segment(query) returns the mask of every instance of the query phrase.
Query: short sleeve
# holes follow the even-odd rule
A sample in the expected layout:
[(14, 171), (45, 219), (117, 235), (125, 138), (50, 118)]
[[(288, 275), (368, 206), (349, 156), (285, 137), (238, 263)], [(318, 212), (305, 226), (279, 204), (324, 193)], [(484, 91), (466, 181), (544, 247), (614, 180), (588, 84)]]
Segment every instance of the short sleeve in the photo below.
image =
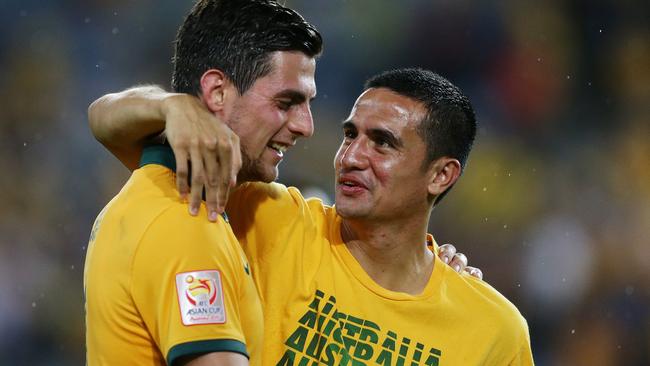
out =
[(200, 353), (219, 352), (236, 352), (248, 357), (238, 306), (240, 295), (240, 282), (243, 278), (237, 256), (239, 248), (227, 223), (220, 218), (217, 224), (209, 222), (204, 214), (193, 217), (187, 214), (184, 204), (167, 209), (152, 222), (145, 232), (138, 246), (132, 265), (131, 291), (138, 310), (146, 326), (169, 365), (182, 356)]
[(519, 315), (520, 322), (521, 322), (520, 345), (517, 352), (512, 360), (508, 365), (511, 366), (530, 366), (534, 365), (534, 363), (530, 341), (530, 337), (528, 329), (528, 324), (523, 316)]
[(514, 358), (509, 364), (509, 366), (530, 366), (534, 365), (531, 347), (530, 348), (530, 343), (525, 343), (521, 345), (518, 353), (516, 354)]

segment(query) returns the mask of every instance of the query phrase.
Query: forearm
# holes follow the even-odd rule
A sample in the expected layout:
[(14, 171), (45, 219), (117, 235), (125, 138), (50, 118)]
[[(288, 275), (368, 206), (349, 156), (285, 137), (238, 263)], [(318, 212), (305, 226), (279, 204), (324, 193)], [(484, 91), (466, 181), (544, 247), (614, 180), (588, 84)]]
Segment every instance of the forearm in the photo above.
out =
[(146, 140), (164, 130), (165, 126), (165, 119), (164, 102), (166, 98), (174, 94), (168, 93), (156, 86), (139, 86), (117, 93), (108, 94), (98, 99), (91, 104), (88, 111), (90, 127), (95, 138), (100, 142), (124, 164), (131, 170), (137, 168), (142, 148)]

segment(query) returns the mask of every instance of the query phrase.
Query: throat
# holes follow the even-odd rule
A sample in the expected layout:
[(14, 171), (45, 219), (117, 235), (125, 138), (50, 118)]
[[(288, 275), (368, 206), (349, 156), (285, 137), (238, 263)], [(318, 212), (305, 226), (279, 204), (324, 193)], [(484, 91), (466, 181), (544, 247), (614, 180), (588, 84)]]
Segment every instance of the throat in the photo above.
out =
[(433, 271), (434, 263), (434, 253), (427, 247), (426, 239), (411, 241), (397, 237), (390, 238), (385, 236), (361, 238), (355, 236), (343, 224), (341, 229), (345, 244), (349, 251), (373, 281), (383, 288), (390, 291), (407, 293), (411, 295), (419, 295), (424, 291)]

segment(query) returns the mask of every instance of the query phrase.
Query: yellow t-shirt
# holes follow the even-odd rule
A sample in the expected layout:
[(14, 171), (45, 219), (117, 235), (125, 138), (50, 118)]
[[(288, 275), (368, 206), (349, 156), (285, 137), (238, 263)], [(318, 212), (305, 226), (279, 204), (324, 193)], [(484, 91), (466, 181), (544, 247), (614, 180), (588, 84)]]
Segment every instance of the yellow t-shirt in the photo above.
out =
[(387, 290), (379, 286), (369, 277), (349, 251), (340, 236), (340, 218), (333, 209), (314, 199), (305, 200), (296, 189), (274, 184), (249, 183), (244, 185), (231, 196), (228, 208), (233, 229), (249, 258), (265, 311), (265, 335), (263, 351), (263, 365), (359, 365), (368, 364), (391, 365), (533, 365), (527, 325), (515, 306), (485, 282), (466, 275), (459, 275), (437, 258), (429, 282), (422, 293), (416, 296)]
[(221, 217), (217, 223), (208, 222), (204, 207), (197, 217), (190, 216), (184, 203), (180, 202), (175, 186), (173, 154), (163, 147), (150, 147), (143, 155), (143, 167), (135, 171), (121, 191), (98, 216), (92, 231), (85, 264), (84, 283), (86, 306), (87, 365), (170, 365), (181, 356), (220, 351), (228, 351), (252, 356), (250, 364), (259, 364), (262, 342), (263, 322), (261, 305), (245, 255), (236, 240), (227, 221)]

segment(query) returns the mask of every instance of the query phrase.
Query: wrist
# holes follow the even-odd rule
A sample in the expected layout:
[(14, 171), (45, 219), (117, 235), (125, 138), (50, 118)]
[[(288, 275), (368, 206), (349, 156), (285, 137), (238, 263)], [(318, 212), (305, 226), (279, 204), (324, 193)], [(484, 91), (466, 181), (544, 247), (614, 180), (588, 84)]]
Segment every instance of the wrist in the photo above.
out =
[(181, 94), (175, 93), (166, 93), (156, 101), (158, 120), (166, 121), (168, 116), (171, 114), (175, 106), (175, 98)]

